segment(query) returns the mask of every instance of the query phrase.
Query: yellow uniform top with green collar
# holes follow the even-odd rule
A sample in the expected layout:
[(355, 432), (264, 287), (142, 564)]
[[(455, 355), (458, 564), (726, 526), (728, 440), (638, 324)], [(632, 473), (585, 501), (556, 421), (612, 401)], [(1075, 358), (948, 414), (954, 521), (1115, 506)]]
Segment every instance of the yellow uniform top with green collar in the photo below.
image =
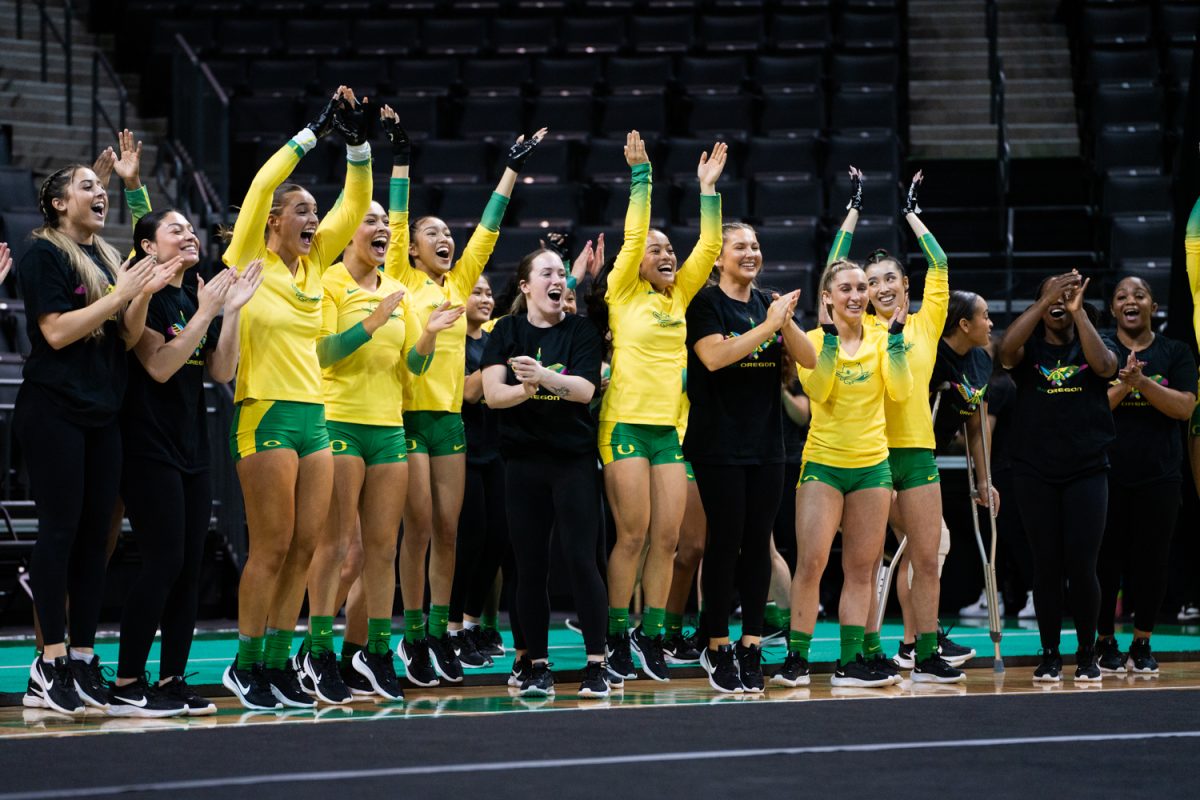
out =
[(705, 284), (722, 247), (720, 194), (701, 195), (701, 231), (699, 240), (676, 274), (675, 284), (669, 293), (658, 292), (638, 273), (646, 248), (650, 216), (651, 170), (649, 163), (633, 166), (623, 244), (609, 275), (605, 298), (609, 311), (609, 324), (612, 335), (612, 377), (601, 406), (601, 422), (676, 426), (682, 387), (681, 353), (686, 353), (686, 310), (693, 297)]
[(1185, 258), (1186, 270), (1193, 302), (1193, 328), (1199, 344), (1200, 342), (1200, 199), (1198, 199), (1191, 210), (1185, 229)]
[[(433, 311), (448, 300), (452, 306), (464, 305), (489, 260), (499, 235), (499, 226), (509, 199), (496, 193), (492, 194), (479, 225), (475, 229), (460, 258), (444, 276), (441, 286), (424, 272), (411, 265), (409, 255), (408, 179), (392, 178), (390, 186), (389, 219), (391, 238), (385, 261), (385, 273), (407, 287), (413, 310), (422, 328)], [(421, 380), (406, 382), (404, 408), (409, 411), (441, 411), (459, 413), (462, 405), (465, 374), (465, 346), (467, 323), (465, 313), (449, 328), (438, 333), (435, 346), (437, 357)]]
[(235, 403), (248, 399), (323, 403), (322, 377), (315, 346), (322, 327), (322, 275), (338, 258), (369, 208), (372, 190), (372, 175), (369, 155), (364, 161), (348, 161), (344, 191), (320, 223), (308, 254), (300, 257), (294, 276), (277, 254), (267, 249), (264, 234), (274, 191), (289, 176), (305, 152), (305, 147), (293, 140), (276, 152), (260, 169), (247, 192), (234, 227), (232, 241), (223, 256), (224, 264), (242, 270), (254, 259), (263, 258), (263, 283), (239, 314), (240, 356), (237, 372)]

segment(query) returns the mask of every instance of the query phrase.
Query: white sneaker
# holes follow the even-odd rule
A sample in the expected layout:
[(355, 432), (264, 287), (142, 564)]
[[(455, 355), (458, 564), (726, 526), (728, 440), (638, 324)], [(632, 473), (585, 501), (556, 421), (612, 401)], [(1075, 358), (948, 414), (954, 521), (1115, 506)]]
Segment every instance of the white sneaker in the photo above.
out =
[[(989, 614), (986, 591), (982, 591), (979, 599), (975, 602), (960, 609), (959, 614), (959, 618), (987, 618)], [(1004, 606), (1002, 598), (998, 598), (998, 604), (1000, 616), (1004, 616)]]
[(1018, 616), (1019, 619), (1036, 619), (1036, 613), (1033, 592), (1028, 590), (1026, 602), (1023, 608), (1019, 611)]
[(1181, 622), (1188, 622), (1200, 620), (1200, 606), (1193, 602), (1183, 604), (1177, 615), (1177, 620)]

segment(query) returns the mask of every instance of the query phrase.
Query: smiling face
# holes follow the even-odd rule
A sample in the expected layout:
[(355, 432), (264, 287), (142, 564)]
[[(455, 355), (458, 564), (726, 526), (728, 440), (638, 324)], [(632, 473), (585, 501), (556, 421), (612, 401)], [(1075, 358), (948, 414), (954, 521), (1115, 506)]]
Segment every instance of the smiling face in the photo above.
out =
[(183, 268), (187, 269), (196, 265), (200, 257), (199, 238), (195, 235), (192, 224), (179, 211), (169, 211), (163, 216), (155, 230), (153, 239), (141, 239), (141, 248), (146, 254), (155, 256), (158, 262), (165, 262), (178, 255), (183, 257)]
[(528, 276), (520, 281), (518, 285), (525, 298), (527, 307), (530, 312), (535, 312), (548, 319), (556, 319), (564, 313), (564, 297), (566, 290), (566, 270), (560, 257), (555, 253), (548, 251), (541, 251), (532, 261)]
[(853, 266), (847, 266), (831, 274), (822, 295), (822, 301), (832, 308), (832, 316), (836, 318), (841, 317), (844, 321), (856, 323), (861, 321), (869, 298), (868, 281), (863, 269)]
[(59, 216), (60, 226), (64, 223), (68, 226), (86, 235), (90, 235), (100, 232), (104, 227), (108, 204), (108, 198), (106, 190), (92, 170), (86, 167), (79, 167), (73, 171), (61, 197), (53, 198), (50, 203)]
[(656, 291), (661, 291), (666, 288), (674, 285), (677, 260), (670, 242), (666, 235), (660, 231), (652, 229), (648, 233), (646, 243), (646, 249), (639, 267), (640, 277), (650, 283)]
[(465, 303), (465, 314), (469, 323), (479, 325), (490, 319), (494, 309), (494, 299), (490, 284), (485, 277), (479, 277)]
[(743, 285), (748, 285), (755, 279), (761, 270), (763, 261), (759, 243), (754, 230), (747, 226), (729, 228), (724, 231), (722, 249), (716, 265), (722, 276), (729, 278)]
[(443, 275), (451, 269), (455, 252), (455, 245), (449, 228), (443, 220), (432, 216), (419, 219), (411, 233), (409, 255), (423, 268), (435, 275)]
[(867, 266), (865, 271), (870, 301), (879, 316), (890, 318), (906, 295), (908, 290), (908, 279), (897, 262), (893, 259), (887, 258)]
[(959, 321), (959, 327), (964, 333), (971, 346), (980, 347), (987, 347), (990, 343), (990, 336), (993, 324), (989, 316), (987, 302), (981, 297), (976, 297), (974, 310), (971, 317)]
[(348, 249), (353, 251), (356, 258), (365, 263), (379, 264), (383, 263), (391, 237), (386, 210), (377, 202), (372, 202), (363, 220), (355, 231)]
[(1120, 329), (1129, 334), (1136, 335), (1148, 330), (1157, 306), (1147, 285), (1143, 279), (1135, 277), (1126, 277), (1118, 283), (1111, 302), (1110, 310)]
[(319, 222), (316, 201), (307, 190), (297, 187), (282, 196), (278, 205), (268, 217), (268, 227), (272, 240), (267, 247), (282, 255), (286, 253), (305, 257), (310, 252)]
[(569, 288), (567, 288), (563, 296), (563, 309), (568, 314), (576, 314), (578, 310), (577, 307), (577, 296), (575, 291)]

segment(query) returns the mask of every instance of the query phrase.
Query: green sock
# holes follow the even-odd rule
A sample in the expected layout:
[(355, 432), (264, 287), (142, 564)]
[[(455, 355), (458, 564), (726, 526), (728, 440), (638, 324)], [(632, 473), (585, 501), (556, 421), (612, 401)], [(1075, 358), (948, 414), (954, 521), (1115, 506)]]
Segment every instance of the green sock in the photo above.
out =
[(291, 648), (294, 636), (294, 631), (290, 629), (278, 629), (268, 628), (266, 634), (264, 664), (267, 669), (283, 669), (287, 667), (291, 652)]
[(936, 653), (938, 648), (937, 631), (929, 633), (919, 633), (917, 639), (915, 646), (915, 657), (918, 664)]
[(405, 641), (411, 644), (415, 644), (425, 638), (425, 627), (423, 614), (421, 609), (404, 609), (405, 630), (404, 635)]
[(643, 634), (652, 638), (662, 634), (664, 626), (665, 612), (664, 608), (658, 608), (648, 607), (644, 609), (641, 625)]
[(349, 666), (352, 662), (354, 655), (364, 649), (363, 645), (344, 640), (341, 653), (341, 662), (343, 666)]
[(428, 624), (428, 634), (431, 638), (440, 639), (447, 632), (449, 613), (449, 605), (430, 605)]
[(779, 627), (779, 608), (775, 602), (769, 602), (764, 609), (764, 620), (767, 625), (771, 627)]
[(865, 633), (863, 641), (863, 646), (864, 656), (869, 657), (883, 652), (880, 635), (878, 631)]
[(858, 626), (840, 625), (840, 663), (844, 665), (854, 661), (858, 655), (862, 655), (865, 630), (865, 626)]
[(262, 663), (264, 654), (264, 646), (265, 638), (261, 636), (254, 637), (238, 634), (238, 651), (237, 660), (240, 669), (247, 669), (256, 664)]
[(479, 623), (485, 630), (499, 630), (499, 619), (498, 614), (488, 615), (486, 614), (482, 616), (481, 615)]
[(677, 614), (667, 611), (664, 615), (664, 631), (667, 637), (677, 636), (682, 634), (683, 620), (682, 614)]
[(628, 628), (628, 608), (616, 608), (610, 607), (608, 611), (608, 635), (626, 635)]
[(808, 661), (813, 634), (795, 630), (790, 630), (788, 638), (788, 651), (796, 654)]
[(390, 651), (390, 643), (392, 632), (392, 622), (390, 618), (368, 618), (368, 639), (366, 649), (368, 653), (383, 655)]
[(316, 657), (333, 650), (333, 617), (310, 615), (309, 622), (309, 650)]

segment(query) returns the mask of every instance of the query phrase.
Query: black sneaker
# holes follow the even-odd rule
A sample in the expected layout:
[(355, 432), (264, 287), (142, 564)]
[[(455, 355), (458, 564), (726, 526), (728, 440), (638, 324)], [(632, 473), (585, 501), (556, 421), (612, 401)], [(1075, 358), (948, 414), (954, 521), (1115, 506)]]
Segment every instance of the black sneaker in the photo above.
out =
[(509, 687), (520, 688), (532, 672), (532, 662), (525, 654), (514, 660), (513, 666), (507, 682)]
[(626, 634), (609, 634), (606, 639), (606, 662), (609, 675), (623, 679), (635, 679), (637, 676), (632, 659), (630, 637)]
[(897, 654), (892, 659), (893, 663), (900, 669), (913, 669), (915, 666), (915, 642), (907, 643), (902, 642), (899, 647)]
[(23, 700), (23, 705), (32, 708), (47, 708), (67, 715), (84, 715), (85, 705), (76, 690), (72, 671), (68, 663), (68, 656), (61, 656), (50, 662), (44, 661), (39, 653), (31, 666), (28, 690)]
[(1102, 681), (1102, 673), (1097, 661), (1095, 647), (1089, 646), (1079, 648), (1076, 653), (1076, 668), (1073, 680), (1077, 683), (1098, 683)]
[(777, 640), (786, 640), (789, 633), (788, 629), (768, 624), (764, 624), (761, 640), (762, 644)]
[(339, 705), (349, 702), (352, 698), (352, 693), (342, 679), (337, 656), (332, 650), (326, 650), (319, 654), (315, 654), (310, 650), (304, 657), (303, 672), (311, 682), (314, 696), (322, 702)]
[(506, 651), (503, 645), (503, 641), (498, 630), (488, 630), (479, 625), (467, 630), (466, 635), (473, 639), (474, 646), (480, 654), (494, 659), (505, 656)]
[(216, 714), (217, 710), (215, 703), (208, 699), (201, 696), (193, 690), (186, 681), (186, 677), (174, 676), (157, 687), (158, 691), (165, 696), (183, 703), (188, 716), (203, 716)]
[(492, 658), (481, 653), (477, 648), (475, 638), (466, 629), (449, 635), (450, 641), (457, 654), (459, 662), (463, 669), (483, 669), (493, 665)]
[(427, 635), (428, 649), (434, 669), (441, 678), (452, 683), (460, 683), (463, 679), (463, 668), (448, 633), (444, 633), (439, 639)]
[(667, 664), (688, 665), (698, 664), (701, 652), (695, 641), (695, 634), (685, 635), (681, 632), (665, 639), (663, 648), (664, 659)]
[(810, 666), (808, 660), (802, 657), (797, 653), (789, 651), (781, 668), (771, 679), (771, 684), (791, 688), (810, 685)]
[(716, 649), (706, 648), (701, 652), (700, 665), (705, 669), (710, 684), (716, 691), (724, 693), (744, 693), (744, 688), (738, 674), (736, 660), (733, 645), (720, 645)]
[(952, 666), (941, 656), (935, 653), (917, 664), (910, 673), (912, 681), (918, 683), (938, 683), (945, 684), (963, 682), (966, 676), (964, 672)]
[(976, 650), (953, 642), (948, 636), (947, 631), (939, 627), (938, 632), (938, 654), (952, 666), (960, 667), (976, 655)]
[(109, 703), (108, 695), (111, 687), (109, 682), (103, 674), (98, 655), (93, 654), (90, 660), (84, 661), (72, 657), (68, 657), (69, 666), (79, 698), (88, 706), (103, 710), (107, 710)]
[(877, 671), (859, 653), (854, 660), (846, 664), (839, 662), (831, 680), (831, 684), (836, 687), (851, 687), (872, 688), (890, 686), (893, 680), (889, 674)]
[(1057, 648), (1042, 649), (1040, 663), (1035, 669), (1033, 676), (1033, 682), (1051, 682), (1056, 683), (1061, 681), (1061, 675), (1063, 664), (1061, 656)]
[(1106, 673), (1122, 674), (1126, 672), (1126, 656), (1121, 652), (1118, 641), (1114, 638), (1099, 639), (1096, 644), (1095, 651), (1097, 664), (1101, 672)]
[(632, 631), (628, 640), (632, 652), (636, 654), (646, 675), (654, 680), (663, 682), (670, 681), (663, 651), (663, 639), (661, 635), (654, 637), (647, 636), (640, 625)]
[(520, 697), (546, 697), (553, 696), (555, 692), (554, 685), (554, 678), (547, 662), (540, 662), (532, 665), (530, 672), (520, 686)]
[(343, 682), (355, 698), (375, 696), (375, 691), (366, 677), (358, 672), (354, 665), (354, 656), (349, 662), (345, 658), (339, 659), (339, 669)]
[(743, 646), (739, 641), (734, 647), (740, 681), (745, 693), (760, 693), (764, 691), (765, 681), (761, 664), (761, 648), (757, 645)]
[(865, 658), (868, 664), (874, 671), (882, 673), (888, 676), (893, 684), (898, 684), (902, 682), (902, 677), (900, 674), (900, 669), (893, 660), (888, 658), (883, 652), (881, 652)]
[(1139, 638), (1133, 640), (1128, 653), (1128, 667), (1129, 671), (1136, 674), (1153, 675), (1159, 675), (1159, 665), (1151, 651), (1149, 638)]
[(406, 640), (401, 640), (398, 653), (405, 666), (408, 680), (418, 687), (430, 687), (437, 686), (440, 682), (431, 661), (428, 643), (429, 639), (425, 638), (415, 643), (411, 643)]
[(315, 708), (315, 701), (300, 687), (299, 674), (293, 667), (290, 659), (288, 663), (284, 668), (265, 668), (263, 674), (273, 694), (284, 707), (299, 708)]
[(385, 654), (371, 653), (365, 650), (355, 653), (352, 660), (353, 671), (361, 678), (365, 679), (376, 694), (388, 701), (400, 701), (406, 699), (394, 668), (393, 652), (389, 649)]
[(578, 693), (579, 697), (592, 698), (604, 698), (608, 696), (610, 691), (606, 676), (607, 672), (603, 661), (587, 661)]
[(108, 715), (121, 717), (158, 718), (186, 715), (187, 707), (183, 701), (167, 696), (151, 687), (143, 676), (130, 684), (123, 686), (114, 686), (109, 692), (110, 701)]
[(282, 703), (277, 699), (266, 678), (265, 671), (262, 664), (254, 664), (248, 669), (240, 667), (235, 656), (234, 662), (222, 674), (222, 684), (237, 697), (244, 707), (252, 711), (261, 710), (274, 710), (282, 708)]

